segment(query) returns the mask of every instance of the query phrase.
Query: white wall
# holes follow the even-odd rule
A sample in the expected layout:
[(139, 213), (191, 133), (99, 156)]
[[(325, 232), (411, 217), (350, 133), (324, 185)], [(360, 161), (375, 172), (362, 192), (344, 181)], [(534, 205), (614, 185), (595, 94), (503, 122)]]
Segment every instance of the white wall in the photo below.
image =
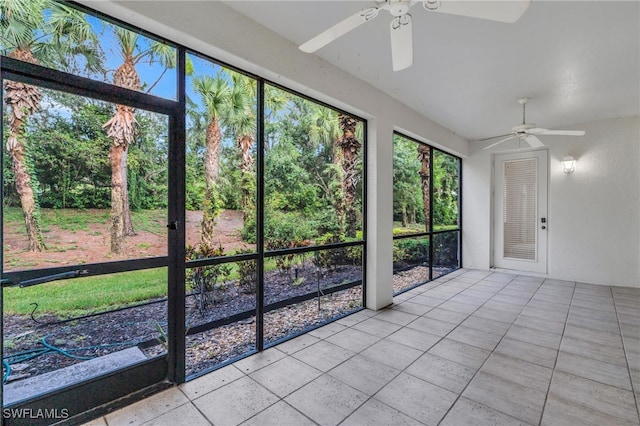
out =
[[(581, 123), (572, 128), (586, 130), (585, 137), (548, 137), (544, 140), (549, 149), (548, 272), (552, 278), (600, 284), (640, 287), (640, 116)], [(464, 221), (463, 260), (465, 267), (484, 269), (490, 268), (491, 176), (491, 155), (495, 150), (484, 151), (480, 148), (488, 144), (473, 144), (471, 157), (464, 159), (463, 215)], [(569, 153), (577, 159), (575, 173), (563, 174), (560, 159)]]
[(379, 91), (374, 87), (313, 56), (301, 52), (294, 44), (250, 20), (224, 4), (212, 1), (128, 1), (124, 2), (84, 0), (80, 2), (95, 9), (195, 50), (360, 116), (368, 120), (368, 186), (367, 307), (378, 309), (392, 303), (392, 137), (393, 129), (402, 130), (414, 137), (449, 152), (463, 156), (468, 154), (468, 142), (450, 131)]

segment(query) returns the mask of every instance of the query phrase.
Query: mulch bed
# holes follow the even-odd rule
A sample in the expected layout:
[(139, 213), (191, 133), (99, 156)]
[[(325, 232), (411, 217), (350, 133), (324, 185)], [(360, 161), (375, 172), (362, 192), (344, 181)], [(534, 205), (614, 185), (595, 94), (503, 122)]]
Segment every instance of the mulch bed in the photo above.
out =
[[(167, 352), (162, 341), (167, 320), (167, 305), (165, 299), (158, 302), (100, 314), (91, 317), (62, 322), (54, 315), (33, 316), (4, 315), (5, 359), (10, 355), (11, 371), (8, 382), (49, 372), (92, 358), (101, 356), (146, 342), (142, 349), (149, 357)], [(361, 285), (353, 288), (265, 313), (265, 342), (273, 342), (359, 308), (362, 303)], [(194, 374), (253, 350), (255, 346), (255, 316), (234, 323), (187, 336), (187, 374)], [(361, 267), (344, 266), (334, 271), (319, 270), (308, 260), (297, 272), (284, 273), (273, 271), (265, 274), (265, 305), (317, 291), (362, 279)], [(256, 309), (256, 295), (244, 292), (232, 280), (219, 295), (221, 300), (204, 311), (198, 310), (195, 295), (188, 296), (186, 303), (188, 328)], [(57, 349), (46, 349), (47, 344)]]
[[(166, 352), (162, 339), (166, 325), (167, 306), (165, 299), (158, 302), (100, 314), (92, 317), (63, 322), (53, 315), (35, 316), (4, 315), (5, 356), (16, 355), (15, 359), (9, 359), (12, 371), (7, 381), (14, 381), (56, 370), (80, 362), (84, 359), (98, 357), (146, 342), (142, 350), (150, 357)], [(315, 298), (268, 312), (264, 316), (265, 345), (272, 343), (358, 309), (362, 306), (362, 286), (357, 286), (350, 289)], [(187, 336), (186, 362), (188, 375), (195, 374), (247, 353), (255, 349), (255, 316), (240, 321)], [(345, 266), (335, 271), (319, 270), (308, 260), (297, 272), (284, 273), (273, 271), (265, 274), (265, 305), (317, 291), (362, 279), (361, 267)], [(254, 310), (256, 305), (256, 294), (243, 292), (235, 282), (229, 282), (221, 295), (221, 300), (202, 313), (198, 308), (195, 295), (187, 296), (187, 324), (188, 328), (226, 318), (237, 313)], [(426, 281), (428, 277), (428, 268), (422, 265), (393, 274), (394, 293)], [(29, 355), (47, 350), (42, 342), (60, 349), (72, 357), (52, 349), (28, 359)], [(434, 278), (451, 271), (447, 269), (434, 269)]]

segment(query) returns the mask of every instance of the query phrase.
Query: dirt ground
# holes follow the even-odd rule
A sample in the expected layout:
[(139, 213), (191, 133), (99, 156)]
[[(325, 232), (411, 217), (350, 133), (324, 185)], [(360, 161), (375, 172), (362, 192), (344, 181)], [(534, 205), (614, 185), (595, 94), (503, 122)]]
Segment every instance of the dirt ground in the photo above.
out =
[[(88, 224), (88, 229), (75, 231), (63, 230), (54, 225), (49, 226), (49, 231), (43, 235), (48, 250), (38, 253), (27, 251), (28, 243), (25, 231), (20, 227), (4, 230), (4, 272), (81, 264), (105, 262), (118, 260), (162, 256), (167, 256), (168, 236), (165, 221), (157, 221), (157, 232), (137, 230), (137, 235), (125, 238), (127, 254), (123, 256), (113, 256), (110, 252), (110, 234), (108, 222)], [(242, 241), (240, 234), (243, 224), (243, 215), (241, 211), (223, 210), (220, 215), (215, 229), (216, 243), (220, 243), (227, 253), (237, 249), (255, 247)], [(202, 213), (197, 211), (186, 211), (186, 232), (187, 244), (193, 245), (199, 243)], [(103, 215), (104, 211), (94, 210), (95, 214)]]

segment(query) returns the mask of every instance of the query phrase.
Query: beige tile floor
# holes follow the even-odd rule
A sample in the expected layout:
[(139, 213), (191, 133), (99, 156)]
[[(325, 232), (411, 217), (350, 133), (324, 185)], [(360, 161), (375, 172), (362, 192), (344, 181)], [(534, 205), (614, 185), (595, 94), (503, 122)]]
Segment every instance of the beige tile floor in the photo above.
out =
[(187, 383), (152, 396), (90, 423), (96, 425), (324, 425), (639, 425), (640, 386), (640, 289), (601, 286), (472, 270), (460, 270), (396, 297), (392, 308), (381, 311), (362, 311)]

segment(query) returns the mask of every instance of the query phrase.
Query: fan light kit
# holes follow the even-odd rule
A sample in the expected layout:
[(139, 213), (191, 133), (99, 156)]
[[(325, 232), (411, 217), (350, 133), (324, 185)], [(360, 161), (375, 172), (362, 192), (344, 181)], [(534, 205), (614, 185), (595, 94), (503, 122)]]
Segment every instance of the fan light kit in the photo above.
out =
[(391, 47), (393, 70), (398, 71), (408, 68), (413, 64), (412, 17), (409, 11), (416, 3), (422, 3), (424, 9), (428, 11), (476, 18), (508, 23), (515, 23), (529, 7), (531, 0), (487, 1), (433, 0), (386, 0), (373, 7), (363, 9), (331, 27), (300, 46), (300, 50), (309, 53), (314, 52), (361, 25), (376, 18), (380, 10), (387, 10), (393, 17), (390, 26)]
[(583, 136), (586, 131), (578, 130), (550, 130), (537, 127), (536, 124), (530, 123), (526, 123), (525, 114), (525, 109), (527, 102), (531, 99), (524, 97), (518, 100), (518, 103), (522, 105), (522, 124), (513, 127), (509, 133), (478, 140), (481, 141), (485, 141), (498, 138), (504, 138), (482, 149), (486, 150), (512, 139), (518, 139), (527, 142), (531, 148), (538, 148), (544, 146), (544, 145), (537, 136)]

